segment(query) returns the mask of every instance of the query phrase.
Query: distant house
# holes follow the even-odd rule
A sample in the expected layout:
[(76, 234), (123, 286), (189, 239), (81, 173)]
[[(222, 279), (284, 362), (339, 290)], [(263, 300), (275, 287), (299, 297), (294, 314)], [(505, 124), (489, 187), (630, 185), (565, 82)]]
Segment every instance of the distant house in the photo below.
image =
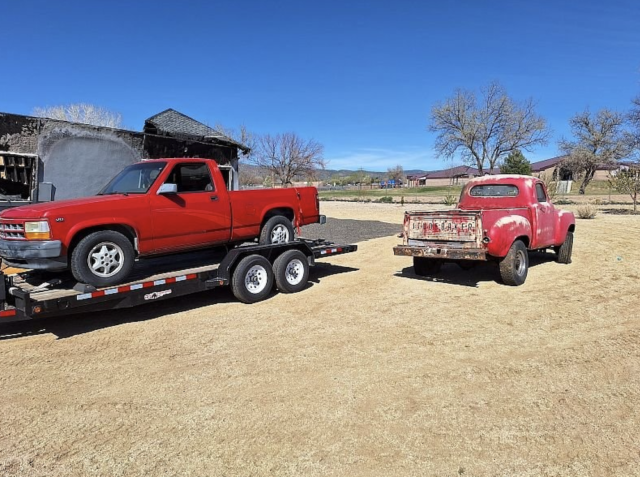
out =
[(142, 132), (95, 126), (58, 120), (5, 113), (0, 113), (0, 208), (5, 201), (18, 206), (20, 201), (29, 202), (38, 183), (52, 183), (56, 190), (55, 199), (73, 198), (95, 194), (123, 167), (144, 159), (167, 157), (192, 157), (211, 158), (227, 168), (230, 183), (237, 186), (238, 152), (249, 152), (248, 148), (215, 130), (173, 109), (168, 109), (147, 119)]
[[(427, 172), (423, 174), (410, 176), (407, 178), (409, 187), (430, 186), (442, 186), (449, 185), (464, 184), (473, 178), (481, 175), (478, 169), (468, 166), (458, 166), (447, 169)], [(496, 168), (491, 172), (495, 174), (499, 173), (499, 169)]]
[[(576, 180), (573, 171), (568, 167), (564, 165), (564, 161), (568, 159), (568, 155), (561, 155), (545, 160), (531, 163), (532, 175), (540, 177), (550, 174), (554, 179), (562, 181)], [(594, 175), (593, 181), (607, 180), (611, 172), (620, 168), (624, 163), (618, 164), (603, 164), (599, 165)]]

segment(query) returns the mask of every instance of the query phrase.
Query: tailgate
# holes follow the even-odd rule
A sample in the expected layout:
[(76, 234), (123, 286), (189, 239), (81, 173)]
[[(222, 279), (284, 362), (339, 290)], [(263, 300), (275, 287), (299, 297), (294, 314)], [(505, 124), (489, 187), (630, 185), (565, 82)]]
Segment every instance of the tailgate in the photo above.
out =
[(472, 211), (450, 210), (448, 211), (426, 212), (406, 212), (404, 222), (405, 244), (410, 245), (421, 245), (423, 241), (452, 242), (471, 242), (479, 244), (482, 234), (481, 211)]

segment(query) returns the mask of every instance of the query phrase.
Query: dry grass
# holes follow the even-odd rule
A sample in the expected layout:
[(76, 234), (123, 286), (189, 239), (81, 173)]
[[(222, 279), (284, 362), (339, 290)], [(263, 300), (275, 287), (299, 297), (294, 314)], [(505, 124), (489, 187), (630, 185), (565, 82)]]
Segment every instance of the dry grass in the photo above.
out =
[[(216, 291), (136, 309), (51, 321), (43, 333), (0, 341), (0, 475), (82, 476), (86, 475), (363, 476), (603, 476), (640, 475), (640, 327), (638, 315), (640, 217), (603, 215), (594, 221), (579, 221), (575, 236), (574, 263), (562, 266), (544, 256), (535, 256), (526, 285), (514, 289), (497, 284), (497, 270), (488, 266), (465, 272), (447, 264), (436, 281), (414, 277), (408, 258), (392, 256), (395, 236), (361, 243), (359, 252), (334, 258), (312, 272), (312, 286), (297, 295), (277, 295), (256, 305), (240, 305), (226, 291)], [(400, 224), (403, 209), (400, 205), (322, 203), (330, 217), (371, 219)]]
[(577, 206), (576, 210), (576, 214), (578, 218), (583, 219), (594, 219), (598, 213), (598, 209), (595, 205), (587, 203), (589, 204), (584, 204)]

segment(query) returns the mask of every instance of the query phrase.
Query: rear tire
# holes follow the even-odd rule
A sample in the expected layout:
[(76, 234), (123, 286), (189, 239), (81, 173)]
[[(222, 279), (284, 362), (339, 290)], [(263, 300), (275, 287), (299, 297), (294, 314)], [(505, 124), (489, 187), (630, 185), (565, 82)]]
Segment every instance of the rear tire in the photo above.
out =
[(499, 263), (500, 274), (504, 284), (511, 286), (518, 286), (523, 284), (526, 280), (528, 272), (529, 260), (527, 248), (521, 240), (516, 240), (512, 245), (507, 255)]
[(298, 250), (288, 250), (279, 256), (274, 262), (273, 269), (277, 289), (284, 293), (295, 293), (304, 289), (308, 283), (309, 269), (308, 261), (306, 255)]
[(294, 237), (293, 225), (289, 219), (281, 215), (277, 215), (267, 220), (261, 231), (259, 239), (259, 243), (263, 245), (278, 243), (287, 243), (292, 241)]
[(107, 287), (124, 283), (134, 267), (135, 253), (132, 244), (125, 236), (118, 232), (110, 230), (100, 230), (92, 233), (83, 238), (73, 250), (70, 261), (72, 274), (78, 282), (98, 287)]
[(571, 264), (572, 260), (573, 232), (567, 232), (565, 240), (561, 246), (557, 248), (556, 252), (557, 254), (557, 262), (564, 264)]
[(273, 287), (274, 279), (273, 271), (270, 263), (264, 256), (254, 254), (246, 257), (241, 260), (233, 273), (231, 284), (231, 288), (234, 295), (239, 301), (249, 304), (264, 300), (270, 294)]
[(442, 264), (441, 260), (436, 259), (420, 257), (413, 257), (413, 261), (414, 271), (416, 275), (423, 276), (429, 276), (437, 274), (440, 271)]

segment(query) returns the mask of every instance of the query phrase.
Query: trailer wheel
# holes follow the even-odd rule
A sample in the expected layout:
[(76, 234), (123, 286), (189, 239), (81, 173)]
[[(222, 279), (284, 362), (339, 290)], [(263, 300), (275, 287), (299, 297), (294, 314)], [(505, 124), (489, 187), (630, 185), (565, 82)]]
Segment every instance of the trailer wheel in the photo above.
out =
[(92, 233), (83, 238), (74, 249), (71, 256), (71, 270), (74, 277), (79, 282), (99, 287), (105, 287), (123, 283), (134, 267), (134, 250), (132, 244), (125, 236), (118, 232), (109, 230), (100, 230)]
[(293, 240), (294, 236), (293, 226), (290, 220), (281, 215), (277, 215), (267, 220), (262, 229), (260, 234), (259, 243), (263, 245), (279, 243), (287, 243)]
[(270, 262), (264, 257), (260, 255), (254, 254), (246, 257), (241, 260), (233, 273), (231, 284), (231, 288), (233, 293), (238, 300), (244, 303), (254, 303), (265, 299), (270, 293), (273, 287), (274, 279), (273, 271)]
[(274, 274), (277, 289), (284, 293), (295, 293), (301, 291), (307, 285), (309, 273), (309, 267), (307, 258), (305, 254), (298, 250), (288, 250), (276, 258), (273, 267)]
[(561, 246), (556, 248), (557, 259), (558, 263), (567, 264), (571, 263), (573, 240), (573, 232), (567, 232), (567, 236)]
[(440, 271), (442, 264), (442, 260), (420, 257), (413, 257), (413, 261), (414, 271), (416, 275), (423, 276), (430, 276), (436, 274)]
[(521, 285), (525, 282), (528, 272), (529, 258), (527, 248), (521, 240), (516, 240), (510, 248), (508, 253), (499, 263), (500, 274), (504, 284), (511, 286), (517, 286)]

